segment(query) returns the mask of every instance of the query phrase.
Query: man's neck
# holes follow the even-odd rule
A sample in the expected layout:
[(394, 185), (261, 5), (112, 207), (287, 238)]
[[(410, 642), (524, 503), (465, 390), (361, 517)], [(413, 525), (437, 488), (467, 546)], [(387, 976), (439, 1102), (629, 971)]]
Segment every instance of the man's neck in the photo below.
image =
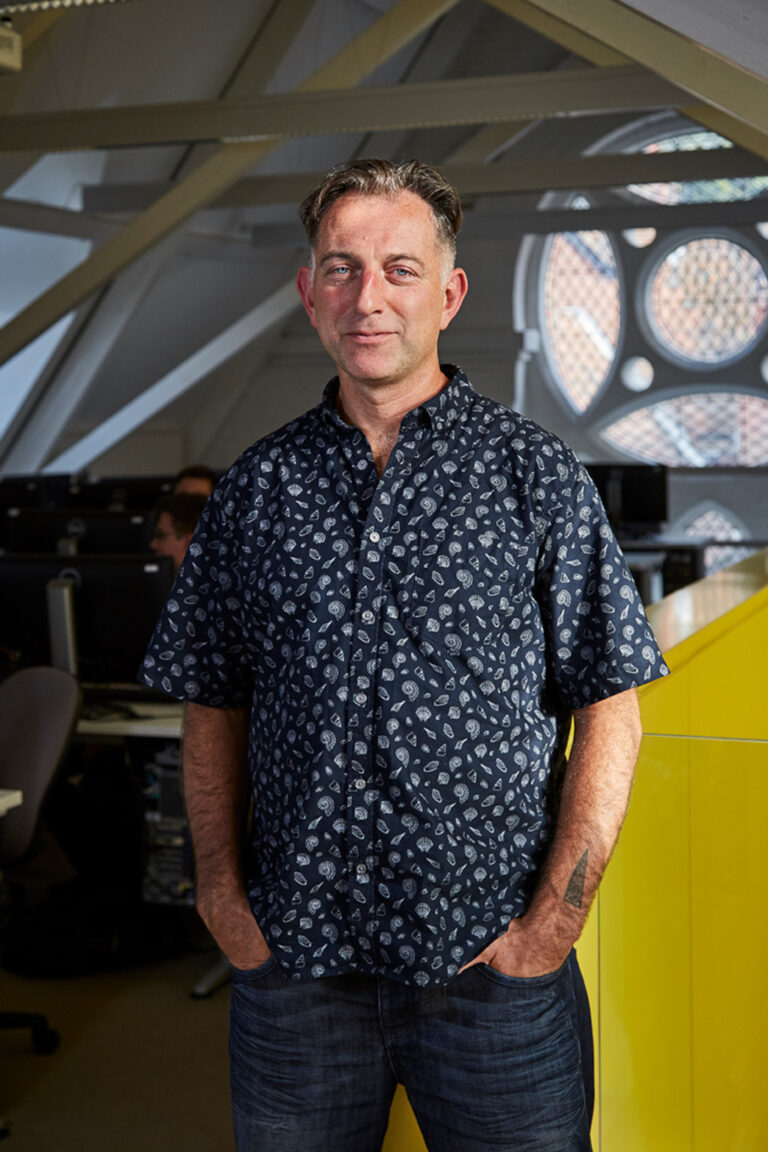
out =
[(435, 370), (425, 375), (423, 379), (384, 384), (354, 381), (342, 374), (336, 402), (339, 413), (346, 422), (361, 429), (365, 435), (371, 448), (378, 475), (382, 476), (392, 450), (397, 442), (401, 423), (405, 415), (439, 393), (448, 381), (437, 364)]

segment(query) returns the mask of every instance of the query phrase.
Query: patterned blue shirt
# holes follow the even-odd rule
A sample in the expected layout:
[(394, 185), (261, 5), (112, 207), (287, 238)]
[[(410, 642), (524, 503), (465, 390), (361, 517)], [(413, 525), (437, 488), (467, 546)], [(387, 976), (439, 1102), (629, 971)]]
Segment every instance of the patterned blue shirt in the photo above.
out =
[(145, 682), (183, 699), (224, 708), (250, 707), (249, 755), (254, 801), (252, 865), (247, 883), (253, 913), (284, 970), (298, 981), (356, 970), (418, 985), (443, 984), (527, 908), (552, 830), (571, 712), (667, 672), (591, 480), (566, 445), (537, 425), (475, 392), (463, 372), (447, 367), (452, 377), (442, 392), (408, 414), (381, 479), (363, 432), (343, 421), (335, 408), (336, 380), (319, 406), (253, 445), (234, 464), (209, 501), (141, 670)]

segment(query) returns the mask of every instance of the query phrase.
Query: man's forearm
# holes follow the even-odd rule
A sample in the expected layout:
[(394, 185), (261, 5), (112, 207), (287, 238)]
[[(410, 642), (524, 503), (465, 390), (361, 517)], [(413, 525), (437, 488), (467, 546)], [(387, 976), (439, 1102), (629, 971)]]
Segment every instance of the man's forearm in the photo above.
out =
[(613, 853), (629, 802), (641, 733), (636, 693), (631, 690), (575, 713), (574, 741), (564, 780), (555, 835), (539, 882), (525, 919), (549, 938), (557, 951), (566, 954), (579, 935), (605, 869)]
[(183, 771), (185, 803), (195, 855), (198, 889), (214, 885), (238, 885), (242, 883), (242, 854), (247, 812), (247, 711), (220, 709), (190, 703), (185, 706), (183, 732)]
[(246, 710), (217, 709), (191, 703), (185, 709), (183, 740), (183, 770), (185, 801), (196, 864), (196, 894), (198, 911), (219, 945), (234, 965), (245, 968), (256, 966), (269, 956), (269, 949), (250, 911), (244, 884), (243, 863), (248, 805), (247, 737), (248, 714)]
[(506, 932), (474, 958), (511, 975), (534, 976), (559, 968), (580, 934), (593, 897), (612, 854), (628, 806), (641, 734), (636, 694), (632, 689), (575, 713), (574, 742), (564, 780), (555, 834), (528, 911), (524, 916), (511, 922)]

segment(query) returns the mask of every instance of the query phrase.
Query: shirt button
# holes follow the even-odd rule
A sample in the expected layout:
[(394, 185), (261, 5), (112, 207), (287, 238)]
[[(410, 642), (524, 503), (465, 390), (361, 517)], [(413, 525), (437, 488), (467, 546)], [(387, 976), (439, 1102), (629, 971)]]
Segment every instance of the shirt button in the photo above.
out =
[(367, 870), (365, 864), (358, 864), (356, 867), (356, 873), (359, 879), (363, 880), (367, 878)]
[(360, 790), (364, 789), (367, 783), (365, 779), (361, 777), (355, 779), (354, 783), (354, 787)]
[(371, 623), (375, 618), (374, 613), (370, 610), (365, 610), (362, 614), (362, 620), (366, 623)]
[(355, 702), (359, 705), (364, 705), (367, 700), (366, 694), (361, 692), (355, 695)]
[(378, 543), (381, 538), (380, 534), (376, 530), (369, 532), (369, 540), (374, 543)]

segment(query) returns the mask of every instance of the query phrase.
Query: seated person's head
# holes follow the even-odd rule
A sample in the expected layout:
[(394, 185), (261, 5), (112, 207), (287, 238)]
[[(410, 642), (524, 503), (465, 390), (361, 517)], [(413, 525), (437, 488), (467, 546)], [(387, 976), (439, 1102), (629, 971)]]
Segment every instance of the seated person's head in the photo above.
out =
[(150, 543), (150, 548), (155, 554), (171, 556), (174, 564), (174, 571), (178, 571), (193, 535), (198, 520), (208, 499), (205, 495), (185, 492), (177, 492), (160, 500), (155, 509), (155, 527)]
[(209, 496), (216, 484), (216, 475), (211, 469), (204, 465), (191, 465), (181, 470), (176, 477), (174, 485), (174, 493), (188, 493)]

